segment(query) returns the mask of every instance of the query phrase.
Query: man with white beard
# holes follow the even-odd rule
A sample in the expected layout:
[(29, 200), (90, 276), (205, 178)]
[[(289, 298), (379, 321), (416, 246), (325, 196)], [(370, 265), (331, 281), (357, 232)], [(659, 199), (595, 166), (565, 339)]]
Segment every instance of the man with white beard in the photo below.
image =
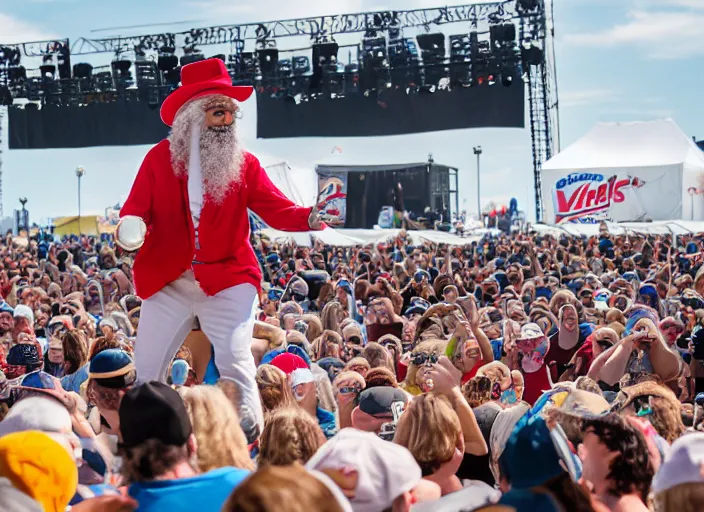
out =
[[(210, 59), (183, 66), (182, 86), (168, 96), (161, 108), (162, 121), (173, 128), (170, 136), (151, 149), (144, 160), (121, 212), (122, 219), (117, 230), (117, 243), (129, 251), (141, 247), (134, 262), (134, 276), (137, 292), (143, 300), (135, 350), (135, 364), (139, 381), (166, 380), (169, 365), (197, 319), (214, 348), (214, 361), (221, 378), (234, 381), (239, 391), (238, 407), (243, 425), (263, 427), (263, 416), (255, 378), (255, 364), (250, 348), (254, 322), (253, 313), (261, 278), (261, 271), (249, 240), (250, 228), (247, 208), (251, 209), (273, 228), (289, 231), (319, 230), (324, 227), (316, 208), (300, 208), (283, 195), (272, 183), (256, 157), (244, 150), (236, 135), (237, 101), (244, 101), (251, 95), (253, 87), (233, 87), (225, 65), (218, 59)], [(134, 237), (134, 227), (137, 223), (143, 232)], [(250, 439), (256, 434), (256, 428), (247, 428)]]

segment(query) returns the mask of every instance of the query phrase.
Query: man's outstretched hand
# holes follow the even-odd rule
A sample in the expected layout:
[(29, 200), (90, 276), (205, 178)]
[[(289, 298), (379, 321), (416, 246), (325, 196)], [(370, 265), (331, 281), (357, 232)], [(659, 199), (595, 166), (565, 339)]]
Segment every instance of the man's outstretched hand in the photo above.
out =
[(323, 224), (333, 227), (340, 227), (344, 224), (339, 217), (326, 214), (321, 215), (316, 208), (312, 208), (311, 212), (309, 216), (308, 223), (311, 230), (318, 231), (323, 229)]

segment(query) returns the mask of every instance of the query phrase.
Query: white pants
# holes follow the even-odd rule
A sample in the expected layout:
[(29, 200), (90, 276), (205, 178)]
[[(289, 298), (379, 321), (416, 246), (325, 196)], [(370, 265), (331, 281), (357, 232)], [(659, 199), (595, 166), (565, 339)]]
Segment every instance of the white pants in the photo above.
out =
[(241, 404), (254, 413), (258, 424), (263, 430), (263, 413), (255, 378), (256, 369), (251, 347), (257, 291), (253, 285), (246, 283), (228, 288), (213, 296), (207, 296), (197, 283), (192, 272), (188, 271), (153, 296), (143, 301), (135, 349), (135, 363), (139, 381), (157, 380), (165, 382), (169, 365), (194, 325), (194, 317), (198, 318), (201, 328), (214, 347), (214, 361), (221, 378), (233, 380), (239, 389)]

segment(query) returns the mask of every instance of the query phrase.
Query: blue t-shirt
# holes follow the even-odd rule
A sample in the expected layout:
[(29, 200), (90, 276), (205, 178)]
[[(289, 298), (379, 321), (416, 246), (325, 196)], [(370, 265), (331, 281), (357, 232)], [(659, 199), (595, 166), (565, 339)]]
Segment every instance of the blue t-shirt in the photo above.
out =
[(136, 512), (191, 512), (195, 510), (202, 512), (219, 512), (232, 492), (251, 472), (233, 467), (224, 467), (190, 478), (171, 480), (151, 481), (132, 484), (128, 490), (128, 494), (137, 501), (139, 505)]

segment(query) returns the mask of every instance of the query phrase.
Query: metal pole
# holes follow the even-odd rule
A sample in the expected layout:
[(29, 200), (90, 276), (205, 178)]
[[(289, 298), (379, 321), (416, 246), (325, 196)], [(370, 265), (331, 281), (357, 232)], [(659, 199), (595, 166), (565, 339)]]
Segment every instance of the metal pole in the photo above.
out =
[(84, 168), (82, 166), (78, 166), (75, 171), (78, 181), (78, 217), (79, 237), (82, 236), (81, 217), (81, 179), (85, 172)]
[(477, 158), (477, 206), (478, 220), (482, 221), (481, 220), (481, 214), (480, 191), (480, 155), (482, 154), (482, 150), (481, 146), (476, 146), (472, 149)]
[(79, 236), (83, 235), (82, 234), (81, 223), (81, 175), (79, 175), (78, 178), (78, 218)]
[(477, 158), (477, 203), (478, 217), (481, 218), (481, 214), (480, 193), (480, 157), (481, 153), (477, 152), (476, 154)]

